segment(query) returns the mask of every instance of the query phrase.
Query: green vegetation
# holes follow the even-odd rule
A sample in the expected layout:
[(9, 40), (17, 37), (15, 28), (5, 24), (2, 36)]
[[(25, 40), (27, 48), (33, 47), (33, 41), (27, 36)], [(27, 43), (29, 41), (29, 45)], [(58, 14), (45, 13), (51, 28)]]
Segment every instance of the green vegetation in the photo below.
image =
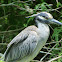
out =
[(4, 62), (5, 61), (0, 61), (0, 62)]
[[(62, 1), (60, 0), (31, 0), (33, 1), (29, 0), (21, 0), (23, 1), (19, 0), (0, 0), (0, 53), (2, 53), (2, 55), (5, 51), (8, 43), (21, 31), (26, 27), (34, 24), (35, 26), (34, 20), (33, 22), (34, 18), (26, 18), (26, 17), (39, 12), (45, 11), (49, 12), (53, 15), (55, 19), (59, 20), (61, 23), (62, 21), (61, 17), (62, 19)], [(43, 59), (41, 58), (44, 57), (43, 60), (44, 61), (48, 61), (52, 59), (52, 58), (56, 58), (59, 57), (59, 58), (52, 61), (53, 62), (62, 62), (62, 60), (60, 56), (62, 56), (62, 26), (52, 25), (50, 26), (52, 26), (51, 30), (51, 34), (45, 46), (46, 47), (43, 47), (42, 51), (47, 52), (52, 54), (43, 53), (39, 53), (39, 55), (34, 59), (39, 60)], [(1, 58), (1, 54), (0, 56)], [(1, 60), (0, 62), (2, 62)]]

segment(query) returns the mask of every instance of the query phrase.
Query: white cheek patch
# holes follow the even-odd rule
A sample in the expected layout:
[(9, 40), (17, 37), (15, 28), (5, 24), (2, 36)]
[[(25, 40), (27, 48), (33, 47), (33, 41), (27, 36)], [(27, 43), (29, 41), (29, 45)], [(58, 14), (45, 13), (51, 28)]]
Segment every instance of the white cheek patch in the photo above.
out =
[(48, 15), (51, 20), (53, 17), (49, 12)]

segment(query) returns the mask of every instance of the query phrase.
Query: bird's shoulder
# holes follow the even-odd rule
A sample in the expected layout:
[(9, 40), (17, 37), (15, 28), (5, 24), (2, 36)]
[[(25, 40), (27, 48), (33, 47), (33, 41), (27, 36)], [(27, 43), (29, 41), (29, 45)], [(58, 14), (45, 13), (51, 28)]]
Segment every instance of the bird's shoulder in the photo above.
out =
[(38, 28), (36, 26), (32, 25), (33, 26), (29, 26), (23, 30), (16, 36), (12, 39), (12, 40), (8, 45), (7, 47), (11, 47), (9, 46), (12, 45), (14, 42), (14, 44), (20, 42), (22, 42), (25, 38), (26, 40), (28, 36), (31, 35), (37, 35), (38, 33), (37, 34)]

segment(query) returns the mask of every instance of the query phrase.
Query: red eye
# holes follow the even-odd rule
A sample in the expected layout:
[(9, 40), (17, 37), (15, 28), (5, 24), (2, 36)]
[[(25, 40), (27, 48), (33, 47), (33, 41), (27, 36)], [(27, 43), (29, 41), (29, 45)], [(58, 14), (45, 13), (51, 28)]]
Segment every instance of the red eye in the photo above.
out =
[(48, 19), (48, 17), (44, 17), (47, 19)]

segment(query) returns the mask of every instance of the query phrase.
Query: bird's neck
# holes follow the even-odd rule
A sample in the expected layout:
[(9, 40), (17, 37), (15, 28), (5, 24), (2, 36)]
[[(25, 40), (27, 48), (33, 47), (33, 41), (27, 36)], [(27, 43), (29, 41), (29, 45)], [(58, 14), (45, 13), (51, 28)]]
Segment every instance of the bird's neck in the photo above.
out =
[[(48, 39), (50, 33), (49, 26), (46, 24), (42, 23), (38, 21), (36, 21), (38, 29), (40, 30), (40, 34), (41, 40), (40, 38), (41, 41), (39, 43), (40, 46), (42, 45), (43, 47)], [(40, 47), (39, 47), (39, 48), (40, 48)]]
[(40, 21), (36, 20), (37, 27), (42, 31), (40, 32), (49, 32), (49, 26), (47, 24), (39, 22)]

